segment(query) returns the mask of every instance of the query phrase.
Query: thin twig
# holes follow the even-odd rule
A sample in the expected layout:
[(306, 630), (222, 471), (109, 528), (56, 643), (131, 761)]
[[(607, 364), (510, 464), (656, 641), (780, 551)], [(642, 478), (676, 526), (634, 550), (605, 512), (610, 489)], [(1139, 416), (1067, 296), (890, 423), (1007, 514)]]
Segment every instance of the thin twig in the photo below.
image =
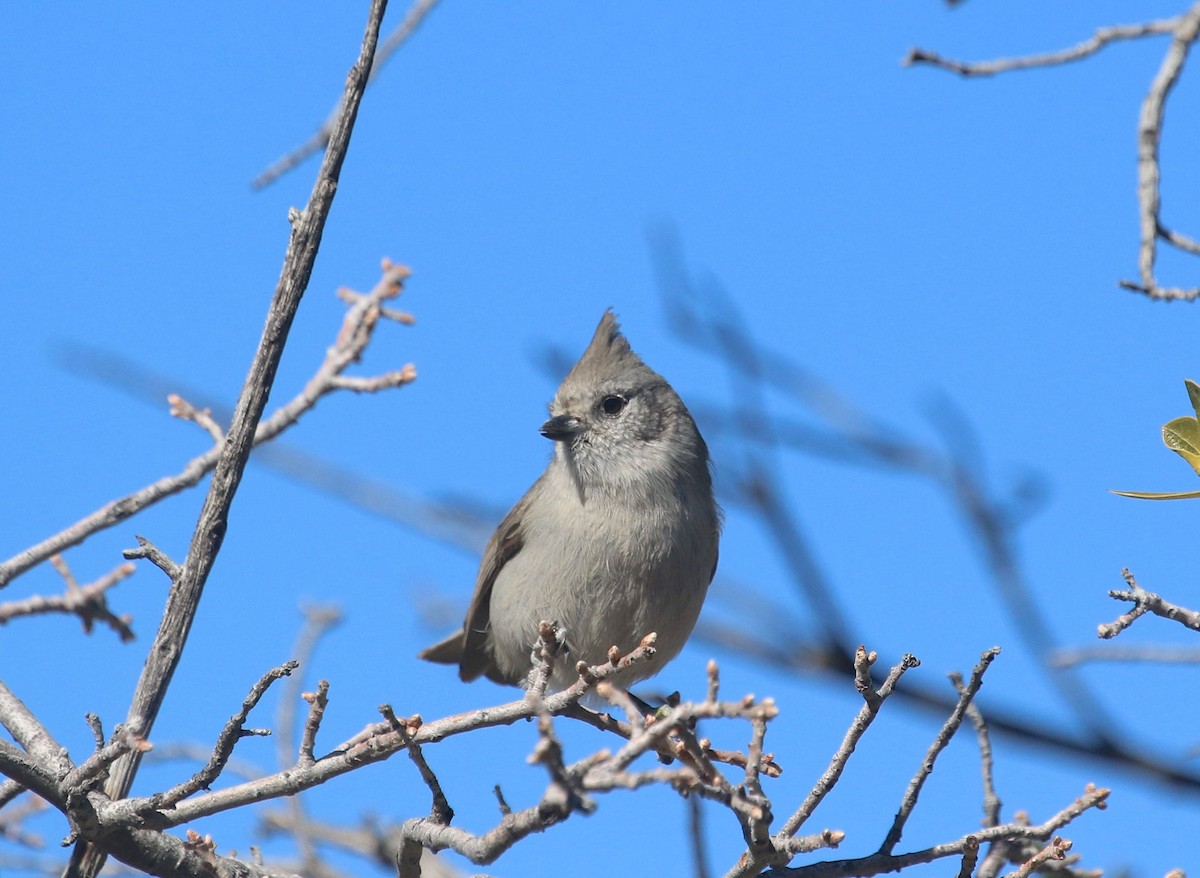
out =
[(85, 716), (85, 720), (93, 734), (93, 739), (96, 752), (103, 748), (105, 744), (105, 740), (101, 718), (97, 714), (89, 712)]
[(270, 734), (269, 730), (244, 728), (249, 714), (274, 682), (291, 674), (297, 667), (296, 661), (290, 661), (268, 671), (255, 683), (241, 705), (241, 709), (227, 721), (217, 739), (208, 763), (188, 780), (152, 798), (155, 809), (170, 808), (199, 790), (206, 789), (218, 778), (233, 752), (235, 745), (241, 738), (249, 736), (265, 736)]
[[(297, 747), (296, 716), (297, 707), (302, 700), (310, 704), (310, 716), (314, 699), (303, 695), (304, 675), (298, 674), (289, 677), (283, 689), (277, 714), (276, 761), (280, 769), (290, 764)], [(308, 668), (317, 645), (328, 631), (341, 622), (342, 616), (340, 609), (330, 606), (303, 607), (305, 622), (294, 643), (291, 653), (300, 668)], [(305, 746), (300, 744), (301, 761), (304, 761)], [(307, 749), (308, 758), (312, 756), (311, 742)], [(323, 681), (325, 693), (329, 685)], [(307, 726), (304, 733), (307, 738)]]
[(128, 615), (118, 616), (112, 612), (107, 603), (107, 591), (134, 573), (135, 564), (123, 564), (91, 583), (79, 586), (60, 556), (54, 555), (51, 559), (66, 582), (66, 590), (62, 595), (50, 596), (36, 595), (23, 599), (0, 604), (0, 624), (4, 624), (18, 617), (58, 613), (77, 616), (81, 620), (85, 633), (90, 634), (97, 620), (116, 632), (122, 642), (132, 641), (135, 637), (131, 627), (132, 617)]
[(901, 62), (905, 66), (924, 64), (952, 72), (965, 77), (986, 77), (1017, 70), (1023, 70), (1064, 64), (1085, 59), (1114, 42), (1170, 33), (1179, 25), (1180, 17), (1126, 25), (1118, 25), (1099, 28), (1089, 39), (1069, 48), (1053, 52), (978, 62), (970, 62), (950, 59), (925, 49), (913, 48)]
[(962, 688), (956, 707), (937, 734), (918, 770), (911, 780), (902, 800), (900, 808), (879, 850), (881, 854), (890, 856), (900, 839), (905, 825), (917, 803), (922, 787), (930, 774), (939, 755), (946, 747), (958, 729), (969, 705), (982, 684), (984, 674), (1000, 651), (997, 646), (982, 653), (980, 662), (976, 665), (966, 686)]
[(426, 760), (421, 746), (413, 740), (412, 734), (420, 728), (422, 721), (420, 715), (415, 715), (403, 721), (398, 719), (389, 705), (381, 705), (380, 710), (386, 720), (397, 732), (405, 743), (405, 748), (410, 758), (416, 767), (423, 781), (430, 790), (432, 797), (430, 819), (442, 824), (450, 824), (455, 813), (449, 804), (438, 779)]
[[(785, 839), (794, 836), (837, 783), (858, 743), (878, 714), (883, 702), (894, 690), (900, 678), (906, 671), (919, 665), (919, 661), (913, 655), (907, 655), (891, 669), (884, 683), (877, 692), (871, 687), (863, 694), (865, 703), (847, 731), (842, 742), (825, 771), (816, 783), (803, 802), (784, 824), (778, 834), (778, 838)], [(859, 666), (869, 667), (869, 657), (872, 661), (875, 654), (860, 648), (860, 655), (856, 663), (856, 671)]]
[[(313, 763), (316, 737), (328, 703), (329, 682), (323, 679), (319, 680), (315, 692), (303, 692), (304, 676), (296, 673), (288, 679), (281, 696), (278, 711), (277, 765), (280, 770), (287, 768), (296, 752), (296, 764), (307, 767)], [(324, 634), (341, 620), (341, 612), (331, 607), (309, 607), (304, 609), (305, 624), (298, 635), (292, 654), (302, 668), (308, 667), (313, 653)], [(318, 846), (307, 830), (311, 823), (307, 816), (305, 797), (299, 795), (288, 798), (287, 804), (294, 829), (292, 834), (306, 872), (323, 872), (328, 870)], [(305, 722), (297, 745), (296, 710), (301, 701), (309, 704)]]
[(1156, 593), (1148, 592), (1139, 585), (1131, 572), (1127, 568), (1121, 573), (1130, 587), (1127, 591), (1111, 590), (1108, 595), (1114, 599), (1132, 602), (1135, 606), (1127, 613), (1123, 614), (1111, 623), (1099, 625), (1097, 632), (1099, 637), (1103, 639), (1113, 638), (1129, 627), (1139, 617), (1149, 613), (1177, 622), (1194, 631), (1200, 631), (1200, 613), (1180, 606), (1165, 600)]
[[(185, 761), (204, 764), (211, 756), (211, 747), (197, 743), (175, 742), (166, 744), (156, 744), (154, 749), (146, 755), (145, 762), (159, 764), (174, 761)], [(231, 775), (246, 780), (254, 780), (262, 777), (265, 773), (260, 766), (248, 760), (230, 758), (226, 763), (222, 772), (227, 778)]]
[(148, 539), (140, 535), (134, 535), (139, 545), (137, 549), (125, 549), (122, 554), (128, 560), (144, 559), (148, 560), (162, 571), (173, 582), (179, 579), (183, 568), (173, 560)]
[(225, 432), (215, 420), (210, 408), (197, 408), (178, 394), (172, 392), (167, 398), (170, 414), (174, 417), (193, 422), (206, 431), (213, 440), (215, 445), (219, 446), (225, 441)]
[[(984, 816), (982, 825), (986, 828), (999, 825), (1002, 807), (1002, 803), (995, 790), (993, 754), (987, 724), (978, 706), (972, 701), (967, 705), (966, 713), (975, 729), (980, 753), (983, 799), (982, 809)], [(961, 698), (965, 692), (965, 686), (961, 673), (955, 672), (949, 676)]]
[[(314, 755), (316, 736), (328, 705), (328, 692), (331, 684), (323, 679), (318, 681), (316, 692), (302, 694), (302, 698), (309, 706), (304, 727), (299, 743), (297, 764), (303, 767), (311, 766), (315, 761)], [(287, 765), (286, 761), (281, 764), (281, 769)]]
[(1072, 846), (1071, 841), (1056, 837), (1044, 848), (1029, 859), (1016, 870), (1010, 873), (1006, 878), (1028, 878), (1049, 862), (1063, 860)]

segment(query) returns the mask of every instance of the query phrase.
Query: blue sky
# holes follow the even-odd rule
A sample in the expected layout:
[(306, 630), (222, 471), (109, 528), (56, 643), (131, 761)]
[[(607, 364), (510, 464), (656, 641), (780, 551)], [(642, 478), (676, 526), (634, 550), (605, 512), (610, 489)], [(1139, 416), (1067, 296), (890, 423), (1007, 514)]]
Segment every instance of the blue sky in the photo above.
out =
[[(287, 400), (316, 367), (342, 316), (335, 287), (369, 288), (385, 255), (414, 268), (404, 301), (417, 326), (383, 328), (362, 367), (368, 373), (415, 363), (421, 378), (398, 393), (327, 398), (284, 441), (413, 496), (468, 498), (499, 517), (538, 474), (550, 450), (536, 431), (557, 381), (542, 365), (547, 349), (578, 355), (605, 307), (615, 307), (636, 350), (698, 408), (731, 404), (726, 371), (670, 333), (656, 285), (651, 240), (669, 228), (696, 283), (720, 283), (760, 344), (793, 358), (899, 432), (934, 443), (930, 400), (950, 399), (979, 434), (978, 471), (1001, 492), (1033, 475), (1046, 487), (1045, 504), (1020, 532), (1021, 562), (1059, 640), (1082, 645), (1122, 609), (1105, 596), (1129, 565), (1146, 587), (1194, 607), (1194, 504), (1145, 504), (1112, 496), (1107, 489), (1188, 490), (1194, 476), (1159, 443), (1159, 425), (1188, 411), (1182, 380), (1196, 374), (1194, 306), (1153, 304), (1115, 287), (1136, 273), (1134, 134), (1139, 102), (1166, 48), (1162, 38), (1112, 48), (1083, 64), (974, 82), (899, 64), (913, 44), (967, 59), (1058, 49), (1104, 25), (1177, 13), (1179, 2), (876, 3), (498, 4), (444, 0), (367, 95), (312, 282), (290, 341), (272, 401)], [(0, 555), (6, 558), (108, 501), (178, 469), (207, 445), (203, 432), (103, 381), (63, 366), (64, 355), (87, 348), (116, 353), (224, 406), (233, 402), (251, 356), (287, 241), (286, 209), (305, 202), (315, 168), (311, 162), (262, 193), (248, 181), (324, 119), (357, 52), (365, 9), (346, 3), (144, 5), (19, 5), (7, 10), (0, 101), (6, 123), (0, 354), (5, 466), (0, 469)], [(509, 699), (512, 693), (416, 661), (415, 651), (443, 635), (417, 608), (466, 606), (478, 559), (251, 464), (183, 663), (152, 740), (211, 740), (261, 671), (288, 658), (304, 602), (336, 602), (347, 620), (323, 642), (309, 673), (333, 683), (323, 739), (330, 745), (372, 720), (379, 701), (431, 717)], [(982, 699), (1067, 727), (1069, 717), (1022, 648), (968, 536), (941, 497), (920, 481), (808, 458), (788, 458), (782, 473), (787, 494), (861, 639), (888, 663), (913, 651), (929, 684), (1001, 644)], [(1101, 766), (997, 742), (997, 774), (1005, 806), (1044, 820), (1092, 781), (1116, 788), (1108, 813), (1091, 813), (1067, 830), (1088, 865), (1154, 875), (1194, 863), (1198, 800)], [(135, 644), (52, 617), (0, 629), (3, 677), (78, 755), (87, 751), (86, 711), (122, 718), (166, 591), (148, 565), (112, 595), (116, 609), (135, 615)], [(721, 660), (727, 694), (774, 694), (784, 713), (768, 741), (787, 771), (768, 791), (783, 815), (802, 799), (857, 709), (852, 689), (778, 672), (695, 643), (662, 675), (661, 686), (700, 696), (708, 656)], [(574, 875), (603, 874), (614, 859), (677, 875), (685, 808), (668, 792), (609, 796), (598, 811), (517, 846), (489, 871), (510, 876), (565, 857)], [(896, 703), (886, 711), (815, 821), (850, 832), (839, 858), (876, 847), (938, 723)], [(514, 804), (534, 801), (544, 777), (523, 763), (535, 731), (520, 726), (441, 745), (428, 752), (465, 827), (482, 831), (495, 821), (490, 788), (499, 781)], [(1184, 754), (1192, 670), (1104, 665), (1084, 672), (1128, 733)], [(948, 752), (905, 836), (905, 849), (948, 840), (977, 826), (976, 754), (967, 736)], [(428, 808), (408, 760), (394, 760), (315, 792), (313, 810), (352, 822), (363, 811), (404, 819)], [(763, 595), (801, 613), (782, 564), (750, 520), (731, 504), (715, 596)], [(97, 577), (142, 533), (181, 560), (202, 498), (193, 491), (92, 539), (66, 556), (81, 580)], [(1198, 137), (1197, 84), (1185, 78), (1172, 99), (1163, 149), (1165, 218), (1186, 228), (1200, 177), (1186, 147)], [(733, 863), (740, 838), (730, 818), (709, 810), (713, 869)], [(4, 599), (61, 590), (53, 571), (40, 567), (7, 589)], [(1166, 622), (1143, 619), (1129, 641), (1190, 642)], [(1166, 255), (1160, 273), (1177, 285), (1196, 285), (1197, 264)], [(224, 851), (253, 842), (236, 822), (206, 824)], [(188, 769), (175, 764), (145, 771), (141, 791), (171, 784)], [(569, 755), (611, 744), (587, 729), (569, 731)], [(238, 754), (270, 765), (272, 744), (249, 739)], [(52, 846), (66, 829), (49, 818), (39, 824)], [(719, 486), (723, 459), (738, 447), (713, 441)], [(1154, 841), (1126, 830), (1153, 825)]]

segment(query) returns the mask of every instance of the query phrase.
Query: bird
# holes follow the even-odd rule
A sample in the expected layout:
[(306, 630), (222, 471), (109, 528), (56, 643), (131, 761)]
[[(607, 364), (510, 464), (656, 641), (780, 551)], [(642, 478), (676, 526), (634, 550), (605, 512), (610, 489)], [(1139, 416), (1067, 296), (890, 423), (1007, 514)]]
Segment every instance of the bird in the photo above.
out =
[(529, 686), (540, 621), (554, 622), (570, 661), (555, 661), (549, 683), (551, 690), (565, 689), (578, 679), (576, 663), (603, 664), (612, 646), (626, 654), (652, 632), (657, 634), (651, 659), (631, 665), (608, 679), (621, 689), (653, 675), (679, 653), (693, 630), (718, 562), (722, 514), (715, 499), (708, 447), (687, 407), (668, 382), (634, 353), (611, 308), (600, 320), (591, 342), (558, 388), (539, 432), (554, 443), (554, 452), (544, 472), (502, 520), (483, 552), (472, 598), (462, 628), (419, 654), (420, 659), (457, 666), (460, 679), (469, 682), (483, 676), (502, 684)]

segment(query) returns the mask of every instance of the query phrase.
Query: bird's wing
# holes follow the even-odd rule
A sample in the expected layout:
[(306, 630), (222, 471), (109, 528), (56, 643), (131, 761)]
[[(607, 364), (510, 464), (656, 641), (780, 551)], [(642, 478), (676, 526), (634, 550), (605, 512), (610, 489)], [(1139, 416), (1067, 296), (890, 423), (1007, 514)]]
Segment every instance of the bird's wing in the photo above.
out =
[[(532, 489), (504, 518), (491, 538), (484, 551), (474, 593), (466, 617), (461, 637), (461, 647), (459, 660), (460, 676), (464, 681), (471, 681), (484, 674), (496, 682), (515, 684), (520, 679), (508, 679), (502, 675), (489, 648), (490, 630), (490, 603), (494, 584), (505, 564), (519, 553), (524, 543), (522, 523)], [(441, 644), (430, 649), (437, 650)]]

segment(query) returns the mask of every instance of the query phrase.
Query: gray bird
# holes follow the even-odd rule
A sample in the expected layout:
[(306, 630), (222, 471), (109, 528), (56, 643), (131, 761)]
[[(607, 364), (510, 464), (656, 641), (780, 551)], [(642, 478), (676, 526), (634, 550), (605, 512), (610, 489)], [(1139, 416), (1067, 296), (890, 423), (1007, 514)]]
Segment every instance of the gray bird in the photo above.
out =
[(627, 653), (649, 632), (657, 632), (655, 657), (625, 670), (614, 682), (622, 688), (653, 675), (678, 654), (693, 629), (717, 564), (721, 513), (713, 497), (708, 449), (684, 403), (668, 383), (633, 353), (612, 312), (606, 311), (587, 349), (559, 387), (540, 432), (557, 444), (546, 470), (500, 524), (484, 551), (474, 593), (462, 630), (419, 654), (423, 660), (456, 665), (464, 682), (485, 675), (496, 682), (520, 685), (529, 673), (540, 620), (556, 622), (564, 632), (568, 659), (556, 662), (550, 687), (565, 688), (576, 680), (575, 662), (602, 663), (612, 645)]

